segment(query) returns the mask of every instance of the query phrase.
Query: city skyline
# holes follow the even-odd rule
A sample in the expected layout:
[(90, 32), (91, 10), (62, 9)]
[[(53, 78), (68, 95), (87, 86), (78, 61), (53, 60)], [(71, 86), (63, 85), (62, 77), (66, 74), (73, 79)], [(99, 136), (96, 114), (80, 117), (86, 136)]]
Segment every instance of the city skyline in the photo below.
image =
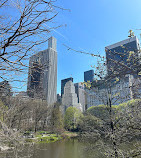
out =
[[(83, 71), (82, 74), (83, 78), (82, 78), (78, 80), (78, 79), (73, 77), (71, 73), (70, 77), (68, 76), (65, 77), (67, 78), (62, 79), (59, 81), (58, 81), (58, 76), (57, 78), (57, 94), (61, 94), (61, 85), (62, 84), (58, 84), (58, 82), (62, 83), (61, 82), (61, 80), (65, 80), (63, 79), (69, 78), (73, 78), (73, 81), (74, 83), (84, 82), (84, 75), (85, 77), (84, 73), (86, 72), (93, 71), (93, 70), (90, 66), (90, 69)], [(122, 41), (117, 41), (114, 45), (114, 43), (111, 43), (109, 46), (115, 45), (117, 43), (119, 43), (125, 40), (128, 40), (130, 38), (126, 39), (128, 38), (121, 40)], [(58, 66), (57, 68), (57, 77), (58, 75)], [(106, 56), (106, 51), (105, 53), (105, 58)], [(137, 37), (135, 36), (134, 36), (135, 38)], [(57, 47), (54, 48), (57, 49)], [(59, 86), (60, 88), (58, 88)], [(48, 44), (49, 46), (49, 43)], [(50, 44), (50, 46), (51, 46), (51, 45)], [(74, 75), (75, 77), (75, 74)], [(79, 81), (80, 82), (78, 82), (78, 81)]]
[[(115, 1), (109, 0), (105, 2), (104, 0), (100, 1), (90, 0), (88, 4), (86, 1), (79, 1), (76, 2), (73, 0), (70, 2), (64, 1), (66, 0), (62, 0), (55, 3), (65, 9), (70, 9), (71, 11), (66, 10), (60, 11), (58, 16), (55, 18), (55, 22), (63, 26), (49, 33), (48, 37), (53, 36), (57, 39), (58, 43), (57, 49), (58, 53), (58, 66), (57, 93), (61, 93), (61, 81), (63, 78), (67, 78), (72, 76), (74, 78), (74, 82), (79, 82), (83, 81), (83, 72), (91, 69), (91, 64), (92, 66), (96, 65), (96, 59), (88, 55), (78, 53), (69, 51), (63, 44), (67, 45), (74, 49), (98, 54), (105, 55), (105, 46), (110, 45), (117, 42), (127, 38), (128, 36), (128, 32), (131, 28), (134, 31), (136, 36), (140, 39), (140, 28), (141, 24), (140, 20), (141, 11), (139, 8), (141, 1), (137, 0), (133, 3), (127, 0), (123, 1), (124, 0)], [(39, 51), (47, 49), (47, 42), (43, 46), (39, 47)], [(16, 88), (12, 90), (21, 91), (26, 90), (26, 85), (20, 89)], [(13, 87), (16, 87), (13, 82)], [(18, 83), (18, 88), (21, 85)], [(78, 5), (82, 2), (84, 2), (80, 5)], [(88, 12), (84, 12), (85, 9)], [(132, 12), (128, 11), (132, 9)], [(27, 75), (25, 75), (25, 76), (27, 80)], [(51, 27), (50, 25), (46, 27)]]
[(95, 54), (100, 54), (105, 56), (105, 47), (112, 44), (123, 40), (127, 38), (129, 34), (128, 31), (132, 29), (136, 36), (140, 39), (140, 29), (139, 31), (141, 24), (140, 20), (141, 11), (138, 7), (141, 5), (141, 1), (135, 0), (135, 4), (131, 2), (133, 1), (123, 0), (114, 1), (110, 0), (106, 1), (102, 0), (98, 1), (94, 0), (90, 0), (89, 2), (83, 1), (73, 1), (75, 0), (69, 1), (62, 0), (57, 2), (61, 7), (66, 9), (70, 9), (72, 11), (62, 11), (59, 16), (57, 20), (67, 26), (56, 30), (60, 33), (53, 32), (54, 36), (58, 39), (58, 49), (57, 47), (58, 53), (58, 94), (61, 90), (61, 79), (70, 77), (74, 77), (74, 83), (83, 81), (83, 72), (92, 69), (90, 65), (95, 66), (97, 61), (94, 57), (87, 55), (83, 54), (74, 52), (69, 50), (62, 45), (64, 44), (76, 50), (88, 52)]
[(73, 0), (69, 1), (63, 0), (0, 0), (0, 6), (1, 33), (0, 48), (0, 116), (0, 157), (6, 158), (9, 157), (60, 158), (84, 157), (89, 158), (109, 157), (113, 158), (126, 157), (137, 157), (141, 155), (140, 149), (141, 143), (140, 141), (141, 113), (141, 19), (141, 0), (88, 0)]

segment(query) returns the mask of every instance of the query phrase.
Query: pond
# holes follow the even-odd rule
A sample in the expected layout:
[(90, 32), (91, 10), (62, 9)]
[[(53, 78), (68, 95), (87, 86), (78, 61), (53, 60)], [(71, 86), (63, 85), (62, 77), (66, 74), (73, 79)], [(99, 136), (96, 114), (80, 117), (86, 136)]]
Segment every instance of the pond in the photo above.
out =
[(63, 140), (52, 143), (42, 143), (33, 145), (25, 146), (24, 149), (20, 149), (20, 146), (17, 150), (19, 151), (16, 153), (10, 152), (10, 151), (4, 154), (2, 154), (1, 153), (0, 158), (15, 158), (16, 156), (14, 155), (18, 155), (17, 157), (19, 158), (23, 158), (24, 156), (28, 156), (31, 158), (104, 158), (105, 156), (100, 152), (104, 152), (103, 151), (98, 149), (96, 145), (80, 141), (77, 139), (66, 139), (68, 140)]
[[(104, 158), (109, 157), (112, 148), (111, 143), (107, 142), (99, 141), (94, 141), (90, 143), (89, 141), (84, 141), (74, 138), (76, 139), (70, 139), (62, 140), (52, 143), (48, 143), (30, 144), (23, 146), (18, 147), (17, 150), (12, 151), (8, 151), (7, 153), (0, 154), (0, 158)], [(137, 148), (141, 146), (141, 142), (139, 141), (140, 142), (136, 142), (136, 146), (133, 142), (128, 144), (126, 143), (121, 145), (120, 149), (121, 149), (127, 152), (126, 153), (132, 149), (137, 149)], [(108, 152), (108, 156), (104, 155)], [(136, 157), (139, 158), (140, 156), (139, 154), (139, 157), (138, 156)], [(120, 156), (118, 157), (122, 157), (124, 156)]]
[(39, 144), (35, 146), (34, 154), (33, 154), (32, 158), (96, 158), (101, 157), (99, 158), (104, 158), (103, 154), (95, 147), (94, 149), (94, 143), (92, 146), (92, 144), (80, 141), (77, 139), (69, 139), (71, 140), (67, 140), (59, 141), (54, 143), (46, 144)]

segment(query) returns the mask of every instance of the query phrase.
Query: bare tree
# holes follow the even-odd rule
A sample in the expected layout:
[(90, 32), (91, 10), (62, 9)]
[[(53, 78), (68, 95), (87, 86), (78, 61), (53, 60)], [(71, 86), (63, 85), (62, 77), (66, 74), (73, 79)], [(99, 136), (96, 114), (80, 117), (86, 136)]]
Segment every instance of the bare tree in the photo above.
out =
[[(51, 0), (24, 0), (20, 1), (16, 0), (1, 0), (0, 5), (1, 12), (0, 13), (0, 69), (0, 76), (1, 80), (9, 80), (13, 82), (16, 81), (22, 82), (26, 82), (21, 75), (25, 71), (27, 75), (28, 65), (27, 60), (30, 55), (34, 52), (35, 52), (39, 45), (45, 43), (48, 39), (49, 32), (56, 28), (60, 27), (60, 25), (58, 25), (53, 22), (58, 13), (57, 9), (63, 9), (61, 8), (60, 8), (55, 5), (55, 1)], [(15, 78), (14, 74), (18, 76)]]
[[(4, 81), (17, 82), (13, 84), (16, 88), (21, 88), (25, 84), (27, 84), (27, 80), (28, 62), (29, 57), (38, 50), (41, 45), (48, 41), (49, 33), (56, 28), (60, 27), (60, 25), (55, 23), (55, 18), (58, 14), (58, 11), (63, 8), (56, 6), (56, 1), (50, 0), (1, 0), (0, 3), (0, 64), (0, 81)], [(0, 134), (1, 142), (5, 143), (12, 140), (13, 135), (15, 135), (14, 140), (17, 141), (21, 139), (16, 134), (12, 129), (13, 127), (19, 130), (25, 130), (29, 128), (28, 123), (35, 123), (35, 129), (39, 128), (40, 122), (45, 122), (47, 115), (48, 106), (45, 103), (45, 101), (36, 103), (35, 102), (36, 106), (28, 101), (20, 98), (18, 99), (12, 98), (9, 103), (9, 109), (5, 110), (3, 115), (4, 121), (0, 119), (1, 127)], [(4, 109), (0, 108), (0, 112)]]

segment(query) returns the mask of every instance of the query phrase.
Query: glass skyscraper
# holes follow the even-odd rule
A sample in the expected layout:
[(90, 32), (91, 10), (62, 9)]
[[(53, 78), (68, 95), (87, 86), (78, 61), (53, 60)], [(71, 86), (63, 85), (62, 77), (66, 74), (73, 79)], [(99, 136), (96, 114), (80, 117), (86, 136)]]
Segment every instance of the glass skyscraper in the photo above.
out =
[[(139, 64), (140, 56), (139, 48), (140, 50), (140, 44), (138, 39), (135, 35), (134, 37), (129, 38), (125, 40), (121, 41), (109, 46), (105, 47), (106, 55), (107, 67), (107, 71), (108, 75), (109, 75), (114, 72), (118, 72), (117, 73), (122, 71), (122, 73), (127, 74), (131, 74), (134, 73), (130, 70), (133, 69), (134, 69), (137, 64)], [(136, 59), (136, 61), (133, 61), (131, 58), (132, 55), (134, 55), (134, 59)]]
[(93, 82), (94, 80), (94, 70), (88, 70), (90, 71), (85, 71), (84, 74), (84, 81), (87, 82), (88, 81)]

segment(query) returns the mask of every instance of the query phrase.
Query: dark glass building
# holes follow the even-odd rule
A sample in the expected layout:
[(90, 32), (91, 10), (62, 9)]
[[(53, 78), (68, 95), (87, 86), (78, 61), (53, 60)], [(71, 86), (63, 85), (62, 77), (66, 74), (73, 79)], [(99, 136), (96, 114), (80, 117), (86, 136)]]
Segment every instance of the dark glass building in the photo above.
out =
[(90, 71), (85, 71), (84, 74), (84, 81), (87, 82), (88, 81), (93, 82), (94, 80), (94, 70), (88, 70)]
[(72, 81), (73, 83), (73, 78), (72, 77), (68, 78), (61, 80), (61, 98), (64, 93), (64, 89), (65, 85), (68, 81)]
[[(134, 73), (130, 70), (135, 68), (135, 66), (139, 65), (140, 61), (140, 54), (139, 49), (140, 51), (140, 46), (138, 38), (135, 36), (133, 37), (132, 37), (114, 44), (109, 46), (105, 47), (106, 54), (107, 70), (108, 75), (112, 74), (110, 73), (123, 74), (132, 74)], [(135, 60), (136, 58), (136, 62)], [(130, 68), (132, 69), (129, 69)]]

